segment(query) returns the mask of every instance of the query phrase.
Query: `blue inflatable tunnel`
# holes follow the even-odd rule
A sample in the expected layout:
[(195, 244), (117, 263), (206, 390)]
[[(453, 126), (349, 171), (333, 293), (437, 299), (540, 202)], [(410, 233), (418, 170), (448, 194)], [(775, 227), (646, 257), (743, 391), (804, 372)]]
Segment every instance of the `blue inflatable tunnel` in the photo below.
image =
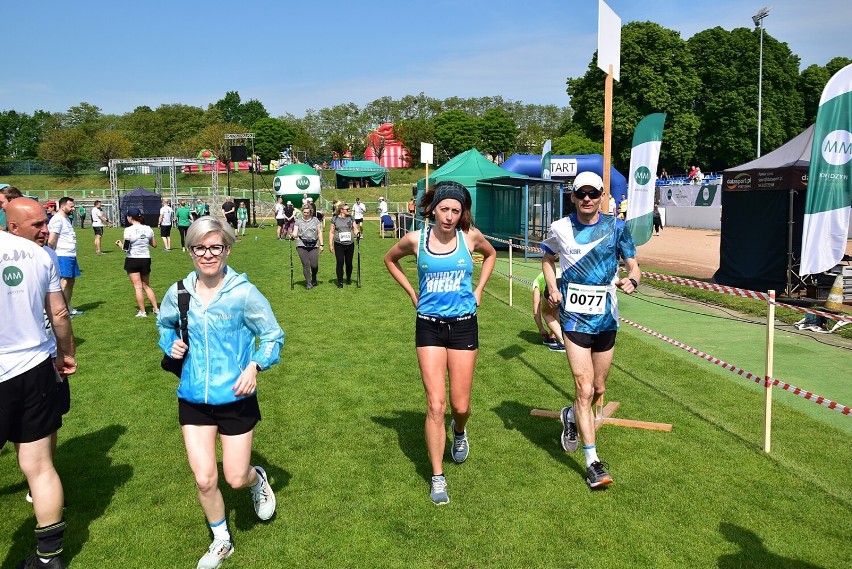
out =
[[(578, 173), (585, 171), (591, 171), (603, 176), (603, 157), (599, 153), (589, 155), (555, 155), (551, 156), (552, 164), (560, 159), (567, 160), (575, 160), (577, 164), (576, 172), (570, 176), (561, 174), (554, 169), (552, 175), (553, 179), (572, 178)], [(541, 155), (514, 154), (500, 166), (507, 171), (538, 178), (541, 174)], [(626, 198), (627, 190), (627, 180), (618, 170), (610, 166), (610, 191), (618, 205)]]

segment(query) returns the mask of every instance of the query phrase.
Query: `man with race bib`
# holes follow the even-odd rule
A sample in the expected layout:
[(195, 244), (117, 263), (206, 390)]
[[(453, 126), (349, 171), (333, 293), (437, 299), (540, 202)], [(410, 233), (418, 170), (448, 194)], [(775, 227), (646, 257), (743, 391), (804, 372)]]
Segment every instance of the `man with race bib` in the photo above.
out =
[[(566, 352), (575, 383), (574, 405), (562, 409), (560, 418), (563, 426), (560, 445), (568, 453), (578, 449), (578, 432), (583, 441), (587, 470), (587, 483), (592, 489), (613, 483), (606, 466), (598, 457), (595, 442), (594, 407), (604, 394), (609, 370), (612, 360), (618, 324), (617, 289), (629, 294), (636, 290), (641, 273), (636, 257), (636, 248), (625, 221), (600, 212), (604, 181), (594, 172), (582, 172), (575, 179), (571, 198), (577, 212), (552, 223), (548, 237), (541, 245), (544, 252), (542, 267), (548, 287), (548, 301), (559, 309)], [(557, 253), (562, 271), (561, 287), (557, 288), (555, 265)], [(629, 274), (622, 279), (619, 275), (619, 259), (623, 260)]]

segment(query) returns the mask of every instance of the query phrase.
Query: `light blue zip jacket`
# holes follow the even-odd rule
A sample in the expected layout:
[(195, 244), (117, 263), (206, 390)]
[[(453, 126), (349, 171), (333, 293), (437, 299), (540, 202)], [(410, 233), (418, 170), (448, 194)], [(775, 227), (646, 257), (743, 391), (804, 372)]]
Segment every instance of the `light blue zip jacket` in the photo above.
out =
[[(195, 295), (197, 276), (194, 271), (183, 280), (185, 288), (191, 295), (188, 317), (189, 347), (177, 391), (177, 397), (189, 402), (217, 405), (231, 403), (244, 397), (236, 397), (232, 389), (243, 370), (253, 361), (264, 370), (280, 361), (279, 353), (285, 339), (284, 332), (278, 323), (268, 301), (244, 274), (237, 274), (232, 268), (225, 266), (225, 284), (205, 309)], [(177, 284), (172, 284), (162, 301), (157, 321), (160, 337), (158, 345), (168, 356), (175, 340), (179, 338), (180, 317), (177, 301)], [(256, 349), (256, 338), (260, 343)]]

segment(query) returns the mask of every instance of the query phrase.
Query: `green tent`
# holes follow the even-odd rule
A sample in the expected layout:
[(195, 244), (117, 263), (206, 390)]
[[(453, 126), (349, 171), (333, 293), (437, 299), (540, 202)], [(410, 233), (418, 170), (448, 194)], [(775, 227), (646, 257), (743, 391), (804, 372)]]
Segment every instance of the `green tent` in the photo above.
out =
[[(527, 176), (507, 171), (486, 159), (477, 149), (473, 148), (456, 156), (429, 175), (429, 185), (433, 186), (440, 181), (455, 181), (465, 186), (471, 194), (472, 204), (471, 212), (477, 227), (483, 232), (503, 238), (517, 236), (525, 225), (523, 184), (519, 182), (520, 185), (507, 183), (508, 179), (528, 179)], [(425, 178), (418, 180), (418, 204), (425, 189)]]
[(349, 161), (341, 168), (335, 171), (336, 175), (336, 188), (345, 188), (349, 187), (349, 181), (353, 179), (365, 179), (367, 183), (373, 186), (380, 186), (388, 173), (388, 168), (371, 161)]

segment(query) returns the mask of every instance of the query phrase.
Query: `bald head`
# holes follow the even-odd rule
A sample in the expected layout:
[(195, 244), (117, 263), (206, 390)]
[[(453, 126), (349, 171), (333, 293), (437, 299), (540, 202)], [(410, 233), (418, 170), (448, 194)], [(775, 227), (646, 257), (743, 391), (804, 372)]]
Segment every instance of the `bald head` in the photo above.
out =
[(32, 241), (41, 246), (45, 245), (49, 234), (48, 229), (47, 215), (42, 205), (38, 202), (32, 199), (24, 197), (9, 202), (6, 207), (7, 228), (10, 233)]

